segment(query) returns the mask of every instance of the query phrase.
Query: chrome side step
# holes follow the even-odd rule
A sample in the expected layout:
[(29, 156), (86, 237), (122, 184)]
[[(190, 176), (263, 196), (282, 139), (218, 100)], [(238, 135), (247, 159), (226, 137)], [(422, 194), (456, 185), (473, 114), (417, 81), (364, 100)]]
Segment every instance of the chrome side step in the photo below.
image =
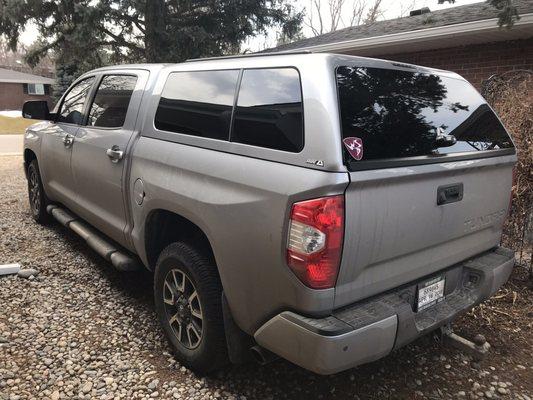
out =
[(112, 264), (117, 270), (124, 271), (134, 271), (142, 269), (141, 263), (135, 258), (123, 252), (110, 242), (99, 232), (66, 210), (50, 204), (47, 208), (47, 212), (55, 218), (59, 223), (68, 228), (85, 240), (89, 247), (90, 247), (101, 256)]

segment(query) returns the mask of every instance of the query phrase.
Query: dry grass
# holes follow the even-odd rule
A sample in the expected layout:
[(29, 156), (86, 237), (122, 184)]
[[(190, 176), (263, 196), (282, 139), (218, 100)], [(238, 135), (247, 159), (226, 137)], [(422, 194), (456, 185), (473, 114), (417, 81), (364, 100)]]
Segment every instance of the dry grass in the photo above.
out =
[(497, 77), (486, 83), (482, 93), (495, 110), (512, 136), (518, 152), (518, 162), (516, 168), (515, 183), (513, 187), (513, 196), (511, 213), (506, 223), (503, 240), (504, 244), (522, 252), (531, 252), (533, 238), (532, 209), (533, 201), (533, 71), (514, 71)]
[(8, 117), (0, 115), (0, 134), (24, 134), (26, 128), (31, 125), (37, 122), (39, 122), (35, 120), (25, 119), (21, 117), (11, 118), (13, 117)]

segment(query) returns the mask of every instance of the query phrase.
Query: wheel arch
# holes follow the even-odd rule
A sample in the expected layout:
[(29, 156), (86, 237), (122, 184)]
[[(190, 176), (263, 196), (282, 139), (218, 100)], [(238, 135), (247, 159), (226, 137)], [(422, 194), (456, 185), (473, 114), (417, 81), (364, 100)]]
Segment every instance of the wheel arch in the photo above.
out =
[(190, 245), (200, 252), (216, 267), (216, 261), (211, 243), (208, 237), (202, 229), (194, 222), (172, 211), (164, 209), (154, 209), (146, 216), (144, 231), (144, 244), (146, 257), (149, 269), (154, 270), (159, 255), (163, 249), (173, 242), (183, 242)]
[(28, 148), (25, 148), (24, 151), (23, 155), (25, 172), (27, 172), (28, 167), (32, 160), (37, 160), (37, 156), (35, 152), (32, 150)]

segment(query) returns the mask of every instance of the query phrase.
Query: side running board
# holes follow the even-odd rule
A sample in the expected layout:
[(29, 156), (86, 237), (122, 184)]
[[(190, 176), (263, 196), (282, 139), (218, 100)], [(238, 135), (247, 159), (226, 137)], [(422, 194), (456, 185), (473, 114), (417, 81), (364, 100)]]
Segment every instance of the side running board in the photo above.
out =
[(141, 263), (135, 258), (125, 253), (120, 250), (100, 233), (78, 218), (66, 210), (50, 204), (47, 208), (47, 212), (55, 218), (62, 225), (70, 229), (84, 239), (91, 248), (108, 261), (119, 271), (131, 271), (140, 270), (142, 267)]

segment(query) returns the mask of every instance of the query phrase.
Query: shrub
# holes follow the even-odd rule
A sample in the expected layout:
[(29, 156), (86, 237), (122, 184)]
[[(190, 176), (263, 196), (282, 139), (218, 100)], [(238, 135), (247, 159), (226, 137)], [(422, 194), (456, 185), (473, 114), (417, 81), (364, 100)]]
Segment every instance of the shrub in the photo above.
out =
[(483, 85), (482, 93), (494, 109), (513, 138), (518, 154), (518, 161), (516, 168), (512, 199), (512, 205), (510, 215), (504, 226), (503, 244), (522, 252), (531, 253), (533, 240), (533, 172), (532, 168), (533, 162), (533, 70), (521, 70), (519, 71), (512, 71), (492, 77)]

